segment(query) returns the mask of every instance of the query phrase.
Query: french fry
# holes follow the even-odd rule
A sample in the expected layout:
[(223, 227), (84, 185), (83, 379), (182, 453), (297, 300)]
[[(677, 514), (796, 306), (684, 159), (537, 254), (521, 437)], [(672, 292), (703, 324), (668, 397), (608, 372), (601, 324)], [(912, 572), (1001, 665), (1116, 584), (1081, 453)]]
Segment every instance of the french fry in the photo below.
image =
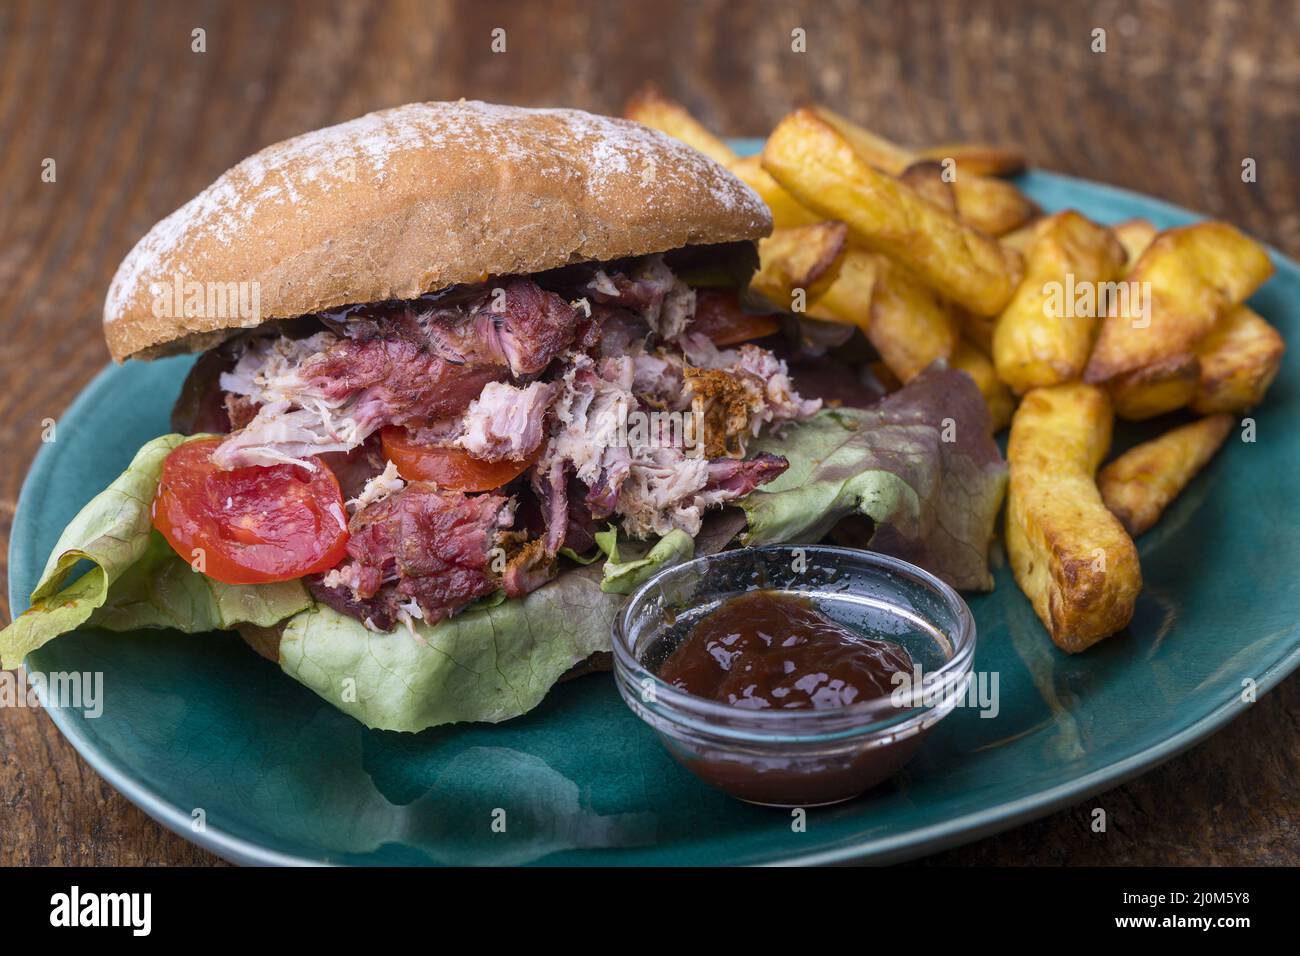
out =
[(1208, 415), (1220, 412), (1239, 412), (1258, 404), (1279, 371), (1286, 345), (1277, 330), (1248, 306), (1240, 305), (1228, 310), (1198, 347), (1199, 377), (1191, 407), (1196, 413)]
[(803, 206), (768, 173), (762, 167), (759, 155), (736, 159), (729, 167), (734, 174), (752, 188), (768, 206), (772, 213), (774, 227), (779, 229), (813, 224), (825, 219)]
[(729, 165), (738, 157), (723, 141), (708, 130), (687, 110), (680, 104), (664, 96), (653, 85), (648, 85), (630, 98), (624, 109), (625, 117), (662, 132), (682, 141), (719, 163)]
[(979, 314), (999, 313), (1013, 294), (1017, 262), (996, 241), (975, 230), (896, 179), (875, 170), (856, 153), (846, 139), (807, 108), (786, 116), (771, 134), (763, 152), (763, 167), (804, 205), (827, 218), (845, 221), (855, 242), (900, 261), (946, 297)]
[(1083, 379), (1090, 383), (1125, 387), (1125, 377), (1134, 376), (1149, 387), (1155, 373), (1178, 374), (1189, 363), (1196, 363), (1195, 348), (1227, 309), (1242, 302), (1272, 274), (1273, 267), (1264, 248), (1225, 222), (1204, 222), (1164, 231), (1151, 242), (1127, 277), (1129, 289), (1150, 289), (1149, 314), (1138, 315), (1142, 310), (1115, 308), (1106, 316)]
[[(1069, 209), (1048, 217), (1036, 231), (1025, 257), (1025, 275), (1010, 302), (995, 324), (992, 353), (999, 377), (1019, 394), (1034, 388), (1078, 380), (1087, 364), (1097, 323), (1098, 286), (1118, 278), (1125, 262), (1125, 250), (1110, 230)], [(1092, 305), (1076, 309), (1073, 288), (1092, 295)]]
[(1023, 255), (1027, 252), (1040, 224), (1045, 221), (1045, 217), (1033, 219), (1012, 231), (1000, 236), (999, 240), (1001, 244)]
[(974, 142), (960, 142), (923, 148), (917, 152), (924, 158), (941, 162), (951, 159), (960, 171), (968, 174), (995, 177), (1016, 175), (1027, 167), (1026, 158), (1023, 151), (1017, 147)]
[(1098, 486), (1106, 506), (1120, 521), (1131, 536), (1137, 537), (1153, 526), (1170, 503), (1214, 456), (1233, 427), (1234, 417), (1228, 414), (1217, 414), (1170, 430), (1154, 439), (1135, 446), (1104, 467), (1098, 475)]
[(1134, 266), (1158, 233), (1156, 226), (1148, 220), (1135, 218), (1120, 223), (1112, 227), (1112, 231), (1123, 246), (1126, 253), (1126, 274)]
[(624, 116), (679, 139), (728, 168), (755, 191), (771, 209), (775, 229), (812, 224), (825, 219), (804, 208), (763, 169), (758, 156), (738, 157), (725, 142), (713, 134), (682, 105), (664, 96), (651, 84), (632, 96), (625, 106)]
[(998, 237), (1008, 233), (1030, 221), (1040, 213), (1039, 208), (1013, 184), (1005, 180), (978, 176), (958, 170), (957, 178), (952, 183), (960, 219), (990, 236)]
[(1109, 387), (1115, 412), (1121, 418), (1132, 421), (1141, 421), (1186, 406), (1195, 396), (1200, 376), (1199, 362), (1195, 355), (1181, 354), (1125, 374), (1110, 383)]
[(898, 380), (905, 383), (938, 358), (951, 358), (959, 338), (959, 330), (948, 306), (914, 276), (885, 257), (850, 246), (844, 256), (834, 282), (809, 308), (807, 314), (813, 317), (855, 324), (861, 329), (880, 355), (885, 365)]
[(896, 263), (880, 256), (877, 265), (869, 322), (864, 331), (868, 339), (892, 372), (905, 384), (937, 359), (950, 357), (959, 340), (957, 325), (948, 307), (918, 279)]
[(993, 337), (998, 316), (980, 316), (954, 305), (953, 311), (959, 327), (963, 335), (972, 343), (978, 346), (985, 356), (991, 356)]
[[(1127, 419), (1140, 420), (1188, 405), (1201, 414), (1244, 410), (1259, 401), (1277, 373), (1285, 346), (1279, 334), (1263, 319), (1243, 304), (1228, 309), (1196, 347), (1194, 357), (1183, 353), (1143, 370), (1126, 375), (1111, 386), (1117, 414)], [(1154, 225), (1145, 220), (1129, 220), (1113, 228), (1128, 250), (1130, 265), (1134, 265), (1157, 234)]]
[(880, 171), (896, 176), (921, 158), (918, 154), (874, 133), (862, 126), (823, 106), (814, 105), (807, 108), (815, 116), (831, 126), (846, 139), (861, 158)]
[(808, 309), (809, 316), (857, 325), (880, 354), (885, 365), (898, 380), (905, 383), (936, 359), (951, 357), (959, 337), (957, 326), (948, 306), (911, 274), (885, 257), (850, 246), (844, 256), (834, 282)]
[(970, 375), (982, 393), (989, 411), (993, 434), (999, 432), (1011, 422), (1015, 404), (1011, 390), (997, 376), (992, 360), (975, 345), (961, 337), (949, 357), (949, 365)]
[[(843, 223), (825, 221), (811, 225), (774, 230), (772, 234), (759, 242), (760, 267), (751, 279), (751, 288), (773, 304), (783, 309), (805, 312), (807, 306), (829, 288), (838, 274), (840, 263), (845, 253), (847, 230)], [(794, 301), (801, 291), (802, 302)]]
[[(1111, 386), (1112, 399), (1117, 416), (1130, 420), (1143, 420), (1187, 405), (1194, 397), (1200, 374), (1197, 362), (1184, 354), (1138, 372), (1131, 373)], [(1144, 219), (1130, 219), (1116, 225), (1112, 229), (1126, 251), (1125, 277), (1129, 275), (1158, 232), (1154, 224)]]
[(1073, 654), (1124, 628), (1130, 620), (1142, 582), (1137, 550), (1118, 519), (1106, 508), (1093, 477), (1109, 446), (1114, 415), (1104, 390), (1079, 382), (1028, 391), (1013, 417), (1007, 452), (1010, 475), (1005, 531), (1006, 546), (1014, 576), (1057, 646)]
[(807, 313), (811, 317), (857, 325), (865, 333), (869, 326), (876, 279), (882, 258), (858, 248), (849, 247), (846, 251), (835, 279), (823, 294), (810, 304)]
[(922, 196), (951, 213), (956, 214), (956, 200), (951, 183), (944, 179), (942, 168), (938, 162), (921, 161), (909, 166), (899, 174), (898, 178)]
[[(964, 170), (958, 162), (952, 184), (960, 217), (968, 224), (991, 236), (998, 236), (1013, 230), (1027, 221), (1037, 212), (1037, 207), (1011, 183), (979, 175), (975, 170)], [(891, 142), (825, 107), (817, 106), (809, 108), (816, 116), (834, 128), (867, 163), (884, 172), (897, 176), (910, 166), (926, 157)]]

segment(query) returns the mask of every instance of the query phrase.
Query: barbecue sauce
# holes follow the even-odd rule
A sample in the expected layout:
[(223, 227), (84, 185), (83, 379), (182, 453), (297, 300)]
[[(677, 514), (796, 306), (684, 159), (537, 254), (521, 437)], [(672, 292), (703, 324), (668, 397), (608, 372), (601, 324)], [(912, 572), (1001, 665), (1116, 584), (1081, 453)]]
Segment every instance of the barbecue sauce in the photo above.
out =
[(864, 637), (826, 617), (807, 598), (769, 590), (757, 590), (729, 599), (696, 623), (679, 646), (666, 659), (657, 676), (687, 693), (745, 709), (833, 709), (890, 695), (895, 686), (891, 679), (895, 673), (911, 673), (914, 663), (906, 650), (896, 643)]

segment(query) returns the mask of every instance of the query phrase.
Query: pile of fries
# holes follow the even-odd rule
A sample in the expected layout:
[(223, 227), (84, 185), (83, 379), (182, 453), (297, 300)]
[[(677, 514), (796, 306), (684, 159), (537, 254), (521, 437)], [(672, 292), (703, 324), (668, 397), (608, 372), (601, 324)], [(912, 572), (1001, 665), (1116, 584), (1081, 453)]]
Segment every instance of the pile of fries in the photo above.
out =
[[(859, 327), (881, 357), (886, 379), (905, 384), (936, 359), (969, 373), (984, 396), (995, 432), (1010, 425), (1005, 541), (1014, 576), (1058, 647), (1075, 653), (1127, 627), (1143, 582), (1134, 537), (1145, 532), (1225, 441), (1239, 414), (1260, 401), (1280, 367), (1285, 344), (1277, 330), (1243, 303), (1274, 271), (1265, 248), (1224, 222), (1207, 222), (1161, 231), (1145, 219), (1104, 226), (1071, 209), (1046, 216), (1005, 177), (1025, 169), (1024, 155), (1014, 148), (962, 143), (910, 151), (819, 105), (796, 109), (773, 129), (760, 156), (741, 158), (679, 105), (649, 88), (628, 102), (626, 116), (676, 137), (731, 169), (765, 200), (773, 212), (775, 233), (760, 244), (761, 265), (751, 288), (782, 310)], [(1202, 416), (1133, 448), (1106, 465), (1114, 418), (1145, 419), (1180, 409)]]

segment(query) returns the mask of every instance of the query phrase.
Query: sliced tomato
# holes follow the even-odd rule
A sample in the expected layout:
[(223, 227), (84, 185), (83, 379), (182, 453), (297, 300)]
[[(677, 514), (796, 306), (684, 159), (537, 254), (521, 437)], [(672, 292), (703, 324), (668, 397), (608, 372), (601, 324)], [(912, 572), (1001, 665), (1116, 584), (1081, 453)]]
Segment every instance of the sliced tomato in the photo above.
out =
[(295, 579), (332, 568), (344, 557), (348, 540), (347, 519), (340, 487), (331, 471), (315, 458), (315, 471), (293, 464), (220, 470), (210, 459), (221, 438), (190, 441), (175, 448), (165, 460), (152, 511), (153, 523), (180, 556), (213, 579), (230, 584), (268, 583)]
[(432, 481), (444, 488), (465, 492), (494, 491), (520, 475), (538, 459), (544, 442), (522, 462), (508, 459), (493, 462), (478, 458), (455, 446), (427, 444), (416, 441), (404, 427), (390, 426), (381, 430), (382, 450), (385, 458), (394, 463), (401, 477), (408, 481)]
[(697, 289), (695, 316), (689, 330), (704, 333), (719, 347), (729, 346), (774, 334), (780, 327), (775, 316), (749, 313), (744, 311), (735, 290)]

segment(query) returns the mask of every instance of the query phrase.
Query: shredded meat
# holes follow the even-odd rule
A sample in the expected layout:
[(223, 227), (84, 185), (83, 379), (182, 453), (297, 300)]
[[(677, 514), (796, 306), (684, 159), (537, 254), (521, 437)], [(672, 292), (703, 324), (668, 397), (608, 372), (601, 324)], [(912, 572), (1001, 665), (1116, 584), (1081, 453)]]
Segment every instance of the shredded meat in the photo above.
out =
[[(587, 490), (581, 501), (586, 514), (599, 521), (617, 514), (625, 531), (634, 536), (662, 535), (677, 528), (696, 534), (705, 509), (745, 494), (784, 469), (784, 460), (760, 456), (752, 466), (725, 474), (708, 459), (743, 454), (743, 439), (758, 431), (762, 423), (784, 413), (770, 406), (767, 385), (759, 373), (784, 374), (784, 366), (778, 362), (768, 368), (751, 357), (756, 372), (741, 367), (741, 354), (718, 369), (698, 369), (665, 359), (661, 368), (651, 369), (636, 358), (602, 359), (569, 352), (554, 407), (556, 423), (551, 440), (534, 470), (533, 484), (543, 502), (547, 536), (553, 547), (570, 532), (569, 512), (576, 498), (562, 482), (560, 465), (571, 471)], [(638, 369), (649, 372), (641, 381), (669, 376), (675, 367), (700, 383), (699, 394), (704, 430), (673, 429), (673, 420), (662, 415), (639, 432), (628, 424), (634, 411), (644, 423), (649, 405), (636, 391)], [(803, 418), (820, 406), (791, 396), (788, 411)]]
[(711, 461), (709, 465), (707, 490), (725, 493), (730, 497), (740, 497), (749, 493), (760, 485), (772, 480), (785, 471), (789, 464), (788, 459), (768, 453), (761, 453), (752, 459), (742, 460), (723, 458)]
[[(767, 453), (745, 460), (745, 445), (761, 428), (806, 419), (821, 405), (796, 393), (784, 360), (752, 343), (723, 351), (692, 328), (697, 298), (658, 255), (609, 263), (577, 265), (534, 276), (459, 287), (411, 301), (352, 306), (256, 333), (206, 355), (185, 390), (184, 417), (234, 429), (214, 457), (225, 468), (318, 458), (337, 475), (352, 514), (347, 556), (336, 568), (305, 582), (316, 599), (381, 631), (418, 620), (433, 624), (497, 589), (517, 598), (554, 576), (561, 549), (590, 553), (598, 527), (613, 520), (632, 537), (699, 531), (704, 511), (742, 496), (785, 471), (787, 460)], [(458, 448), (485, 461), (536, 461), (511, 493), (462, 494), (427, 482), (404, 482), (382, 455), (378, 429), (401, 424), (420, 442)]]
[(468, 296), (382, 308), (380, 319), (351, 314), (328, 323), (342, 332), (323, 332), (304, 340), (280, 339), (252, 344), (231, 373), (221, 375), (222, 387), (260, 406), (256, 416), (219, 448), (213, 459), (224, 468), (302, 460), (315, 453), (350, 450), (381, 427), (462, 415), (488, 384), (539, 374), (573, 339), (580, 311), (529, 279), (515, 278)]
[(421, 333), (421, 323), (410, 317), (380, 325), (363, 325), (351, 330), (354, 335), (341, 340), (318, 357), (310, 358), (299, 371), (308, 389), (330, 402), (351, 402), (351, 416), (369, 426), (404, 423), (413, 419), (431, 419), (462, 412), (487, 383), (507, 378), (508, 369), (504, 362), (493, 362), (490, 355), (474, 355), (458, 363), (435, 353)]
[(464, 434), (456, 441), (459, 446), (478, 458), (490, 461), (511, 460), (522, 461), (534, 452), (542, 442), (544, 418), (558, 390), (555, 385), (535, 382), (521, 388), (502, 383), (491, 383), (485, 386), (480, 396), (471, 403), (464, 417)]
[(349, 587), (351, 601), (366, 607), (377, 596), (395, 619), (402, 604), (412, 600), (424, 621), (432, 624), (497, 588), (499, 579), (491, 566), (491, 550), (496, 544), (498, 532), (512, 524), (512, 509), (506, 498), (490, 494), (471, 496), (439, 489), (430, 483), (414, 481), (398, 491), (358, 511), (351, 520), (346, 563), (325, 577), (328, 583)]
[(326, 583), (329, 579), (329, 575), (314, 575), (304, 580), (306, 586), (313, 599), (341, 613), (360, 621), (372, 630), (384, 632), (391, 631), (397, 623), (397, 604), (378, 597), (361, 600), (346, 586)]
[(587, 488), (572, 475), (565, 460), (559, 457), (551, 458), (531, 468), (530, 481), (532, 495), (536, 500), (546, 552), (554, 556), (562, 548), (568, 548), (578, 554), (585, 554), (595, 545), (596, 519), (587, 503)]
[(693, 412), (704, 440), (704, 454), (710, 458), (728, 456), (738, 458), (744, 455), (746, 441), (753, 433), (752, 418), (763, 409), (762, 384), (751, 377), (717, 369), (687, 367), (684, 371), (684, 379)]
[(508, 597), (521, 597), (531, 592), (554, 577), (558, 570), (555, 555), (548, 552), (543, 539), (535, 539), (528, 542), (509, 559), (502, 577), (502, 586)]
[(365, 443), (347, 452), (336, 452), (320, 455), (321, 459), (334, 475), (339, 484), (345, 500), (354, 499), (361, 495), (368, 483), (385, 470), (385, 463), (377, 436), (371, 436)]
[(642, 318), (649, 328), (665, 340), (672, 340), (682, 333), (694, 314), (695, 293), (677, 278), (659, 254), (642, 258), (629, 272), (597, 270), (588, 283), (587, 290), (598, 303), (614, 305), (630, 310)]

